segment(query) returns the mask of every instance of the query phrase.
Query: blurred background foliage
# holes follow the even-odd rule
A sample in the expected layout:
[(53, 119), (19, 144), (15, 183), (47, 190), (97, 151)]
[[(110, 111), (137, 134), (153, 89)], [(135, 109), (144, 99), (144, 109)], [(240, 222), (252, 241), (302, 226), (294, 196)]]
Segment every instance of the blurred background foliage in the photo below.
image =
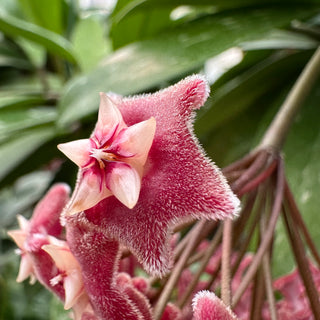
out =
[[(73, 187), (77, 168), (55, 149), (57, 143), (87, 137), (93, 128), (99, 101), (98, 91), (111, 91), (124, 95), (155, 91), (169, 85), (190, 74), (199, 72), (206, 75), (211, 85), (211, 96), (197, 116), (195, 130), (208, 154), (220, 166), (224, 166), (253, 150), (302, 69), (320, 42), (320, 0), (242, 0), (121, 0), (117, 1), (35, 0), (0, 0), (0, 276), (0, 319), (67, 319), (68, 315), (57, 301), (39, 285), (15, 284), (19, 261), (14, 251), (15, 246), (6, 234), (6, 230), (15, 228), (17, 213), (29, 217), (34, 205), (53, 181), (65, 181)], [(318, 82), (307, 100), (288, 137), (284, 151), (287, 175), (305, 219), (316, 242), (320, 246), (319, 220), (320, 152), (320, 87)], [(272, 273), (277, 276), (293, 270), (293, 261), (280, 225), (277, 234)]]

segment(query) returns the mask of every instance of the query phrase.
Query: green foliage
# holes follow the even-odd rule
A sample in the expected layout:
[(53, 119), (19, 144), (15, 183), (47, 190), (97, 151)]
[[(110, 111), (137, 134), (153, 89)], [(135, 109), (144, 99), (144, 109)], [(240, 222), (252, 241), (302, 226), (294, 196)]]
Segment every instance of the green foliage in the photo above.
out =
[[(227, 165), (255, 147), (293, 83), (319, 43), (320, 1), (280, 1), (162, 0), (119, 0), (113, 12), (103, 11), (98, 13), (79, 9), (74, 1), (60, 0), (0, 0), (0, 188), (0, 236), (0, 307), (0, 319), (63, 319), (66, 314), (53, 299), (49, 306), (43, 300), (52, 298), (39, 287), (16, 284), (17, 259), (12, 253), (13, 246), (6, 236), (6, 230), (14, 228), (16, 214), (29, 214), (32, 206), (41, 196), (52, 180), (72, 181), (76, 167), (73, 172), (55, 148), (56, 143), (87, 137), (94, 125), (100, 91), (111, 91), (125, 95), (151, 91), (161, 88), (191, 73), (206, 72), (207, 61), (233, 47), (239, 47), (244, 58), (234, 66), (226, 68), (211, 84), (211, 97), (198, 115), (195, 125), (196, 131), (209, 155), (221, 166)], [(318, 124), (319, 82), (304, 107), (285, 145), (285, 153), (288, 178), (312, 234), (320, 246), (320, 239), (315, 221), (320, 202), (317, 192), (319, 188), (320, 157)], [(293, 268), (292, 260), (285, 258), (289, 255), (283, 229), (278, 227), (273, 271), (277, 276)], [(21, 187), (21, 181), (35, 189), (32, 195)], [(212, 67), (214, 72), (220, 68), (218, 60)], [(42, 314), (35, 309), (41, 307)]]

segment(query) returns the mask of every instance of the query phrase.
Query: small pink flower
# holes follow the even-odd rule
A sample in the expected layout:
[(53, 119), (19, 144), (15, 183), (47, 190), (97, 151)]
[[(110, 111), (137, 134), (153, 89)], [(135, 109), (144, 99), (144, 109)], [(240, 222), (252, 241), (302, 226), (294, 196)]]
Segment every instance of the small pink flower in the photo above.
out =
[[(58, 273), (55, 277), (50, 280), (52, 287), (62, 282), (65, 292), (65, 301), (64, 308), (67, 310), (73, 307), (78, 301), (81, 296), (85, 294), (80, 265), (72, 254), (67, 243), (64, 241), (60, 241), (53, 244), (43, 245), (42, 248), (45, 251), (50, 255), (58, 269)], [(82, 304), (87, 304), (88, 300), (87, 303), (82, 302)]]
[[(50, 189), (42, 200), (37, 205), (30, 221), (19, 215), (18, 220), (20, 229), (9, 231), (7, 235), (11, 236), (18, 246), (21, 257), (20, 270), (16, 281), (20, 282), (26, 279), (30, 276), (32, 283), (37, 279), (43, 284), (50, 288), (50, 278), (56, 275), (57, 270), (48, 254), (41, 249), (42, 245), (57, 242), (55, 237), (61, 235), (62, 229), (59, 221), (61, 212), (69, 199), (70, 188), (64, 184), (56, 184)], [(56, 293), (63, 299), (63, 292), (58, 287)]]
[(173, 225), (178, 222), (196, 218), (213, 219), (221, 219), (235, 215), (239, 210), (239, 200), (232, 192), (221, 172), (206, 156), (193, 133), (194, 110), (200, 108), (208, 97), (209, 91), (208, 85), (203, 77), (196, 75), (189, 77), (175, 85), (153, 94), (123, 98), (116, 96), (109, 98), (103, 94), (99, 112), (98, 123), (90, 139), (60, 145), (60, 149), (81, 167), (78, 182), (70, 204), (66, 211), (67, 215), (83, 210), (88, 221), (110, 238), (114, 238), (136, 255), (139, 261), (149, 273), (162, 276), (171, 268), (171, 249), (169, 243)]
[(193, 320), (237, 320), (237, 318), (229, 308), (225, 306), (223, 302), (212, 292), (208, 291), (201, 291), (196, 294), (193, 300), (193, 306), (194, 316)]
[(101, 100), (97, 124), (90, 138), (75, 141), (58, 145), (59, 149), (74, 162), (80, 167), (77, 186), (70, 203), (67, 208), (66, 213), (68, 215), (83, 211), (92, 207), (102, 200), (113, 195), (122, 203), (129, 208), (134, 207), (138, 200), (141, 186), (141, 179), (143, 175), (143, 168), (154, 137), (156, 124), (153, 117), (135, 124), (128, 127), (124, 121), (121, 114), (116, 105), (106, 94), (100, 93)]

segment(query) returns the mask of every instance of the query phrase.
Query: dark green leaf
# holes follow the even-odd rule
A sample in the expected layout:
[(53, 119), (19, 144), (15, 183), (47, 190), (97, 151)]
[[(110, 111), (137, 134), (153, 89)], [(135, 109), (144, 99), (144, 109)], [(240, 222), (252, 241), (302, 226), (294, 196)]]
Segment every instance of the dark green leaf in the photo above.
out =
[(261, 10), (239, 10), (215, 15), (191, 22), (170, 32), (159, 35), (153, 39), (147, 40), (129, 45), (117, 51), (105, 60), (98, 69), (71, 82), (67, 88), (66, 93), (62, 98), (60, 105), (61, 116), (59, 121), (59, 125), (66, 125), (97, 110), (98, 104), (98, 91), (112, 91), (122, 94), (130, 94), (141, 91), (146, 91), (162, 84), (166, 81), (179, 77), (199, 69), (207, 59), (233, 46), (238, 45), (244, 41), (256, 39), (268, 33), (272, 28), (286, 25), (294, 18), (308, 16), (315, 11), (314, 7), (299, 7), (291, 6), (284, 8), (280, 7)]
[(12, 226), (16, 219), (16, 214), (25, 215), (26, 210), (30, 209), (33, 204), (41, 198), (45, 191), (48, 187), (53, 178), (53, 171), (37, 171), (19, 178), (16, 182), (12, 187), (2, 190), (0, 194), (0, 206), (2, 214), (0, 216), (0, 225), (5, 228)]
[(252, 8), (275, 5), (285, 6), (297, 4), (307, 4), (320, 3), (316, 0), (311, 0), (307, 1), (303, 0), (246, 0), (242, 1), (232, 0), (224, 1), (226, 0), (201, 0), (197, 1), (191, 0), (165, 0), (161, 1), (155, 0), (119, 0), (112, 15), (112, 22), (111, 35), (114, 47), (118, 48), (134, 41), (138, 41), (152, 36), (157, 34), (161, 31), (183, 22), (215, 12), (226, 10), (244, 8), (248, 9)]
[[(318, 221), (319, 221), (319, 214), (320, 200), (319, 193), (320, 171), (320, 133), (319, 128), (320, 110), (319, 106), (320, 96), (320, 82), (318, 81), (308, 99), (304, 104), (302, 109), (290, 131), (285, 146), (286, 174), (299, 208), (316, 245), (319, 249), (320, 243), (320, 237)], [(280, 226), (277, 231), (275, 258), (274, 271), (277, 275), (286, 273), (292, 269), (293, 265), (293, 260), (286, 260), (290, 250), (284, 227)], [(282, 263), (277, 263), (277, 261), (282, 261)]]
[(260, 39), (255, 41), (245, 42), (240, 45), (245, 50), (253, 50), (274, 49), (301, 49), (303, 50), (316, 48), (319, 44), (319, 42), (305, 35), (294, 32), (281, 30), (276, 31), (272, 32), (268, 35), (262, 39)]
[(203, 135), (217, 126), (223, 125), (225, 121), (232, 117), (236, 117), (240, 113), (254, 103), (258, 98), (267, 93), (271, 95), (274, 90), (278, 90), (290, 81), (293, 76), (297, 75), (305, 64), (310, 55), (310, 52), (300, 52), (292, 54), (286, 52), (282, 52), (271, 56), (251, 68), (240, 75), (234, 78), (216, 90), (213, 90), (211, 97), (206, 105), (206, 108), (199, 115), (196, 125), (196, 130), (199, 135)]
[(27, 39), (31, 40), (43, 46), (51, 53), (61, 57), (71, 62), (76, 64), (77, 62), (72, 45), (64, 38), (55, 33), (43, 28), (33, 24), (24, 21), (10, 15), (1, 9), (0, 12), (0, 30), (7, 35), (14, 37), (23, 37)]
[(4, 178), (7, 174), (17, 166), (22, 165), (25, 158), (30, 155), (42, 145), (54, 137), (55, 133), (55, 129), (51, 126), (43, 127), (23, 132), (23, 135), (7, 141), (7, 142), (0, 145), (0, 161), (1, 165), (0, 170), (0, 180)]
[(55, 32), (62, 35), (63, 29), (63, 14), (62, 10), (63, 4), (63, 0), (54, 0), (46, 1), (45, 6), (43, 0), (19, 0), (20, 5), (25, 15), (29, 21), (51, 31)]
[(45, 102), (44, 98), (43, 98), (39, 95), (21, 95), (13, 96), (9, 94), (4, 94), (6, 95), (0, 95), (0, 110), (3, 109), (21, 107), (27, 107), (31, 106), (44, 104)]
[(19, 132), (21, 133), (25, 129), (40, 125), (46, 124), (55, 121), (56, 117), (56, 113), (53, 108), (39, 107), (37, 108), (26, 109), (18, 110), (0, 110), (0, 142), (7, 138), (12, 137), (13, 134)]

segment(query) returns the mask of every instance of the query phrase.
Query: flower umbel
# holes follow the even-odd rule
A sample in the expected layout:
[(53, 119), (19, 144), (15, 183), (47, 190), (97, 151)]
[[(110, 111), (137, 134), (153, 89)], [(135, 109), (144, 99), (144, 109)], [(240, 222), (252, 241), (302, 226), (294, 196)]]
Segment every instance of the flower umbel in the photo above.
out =
[(120, 112), (115, 104), (110, 97), (103, 93), (100, 93), (101, 100), (100, 105), (98, 119), (95, 129), (89, 139), (84, 139), (58, 145), (59, 149), (74, 162), (80, 167), (76, 189), (70, 202), (66, 210), (66, 214), (69, 215), (88, 209), (92, 207), (102, 200), (113, 195), (122, 203), (130, 209), (134, 207), (138, 200), (141, 186), (141, 179), (143, 175), (143, 169), (154, 137), (156, 125), (155, 119), (151, 117), (147, 120), (140, 122), (128, 127), (124, 121)]
[(208, 84), (202, 76), (195, 75), (187, 78), (174, 85), (153, 94), (132, 96), (127, 98), (116, 96), (108, 97), (102, 93), (97, 125), (90, 139), (75, 141), (59, 146), (70, 158), (80, 166), (79, 179), (70, 203), (66, 210), (66, 216), (79, 211), (84, 211), (80, 219), (100, 230), (108, 237), (117, 240), (134, 254), (143, 265), (147, 272), (156, 275), (163, 275), (171, 268), (171, 249), (168, 245), (173, 226), (182, 221), (197, 219), (221, 219), (234, 216), (239, 210), (239, 200), (232, 192), (221, 172), (206, 156), (193, 133), (194, 111), (203, 105), (209, 94)]

